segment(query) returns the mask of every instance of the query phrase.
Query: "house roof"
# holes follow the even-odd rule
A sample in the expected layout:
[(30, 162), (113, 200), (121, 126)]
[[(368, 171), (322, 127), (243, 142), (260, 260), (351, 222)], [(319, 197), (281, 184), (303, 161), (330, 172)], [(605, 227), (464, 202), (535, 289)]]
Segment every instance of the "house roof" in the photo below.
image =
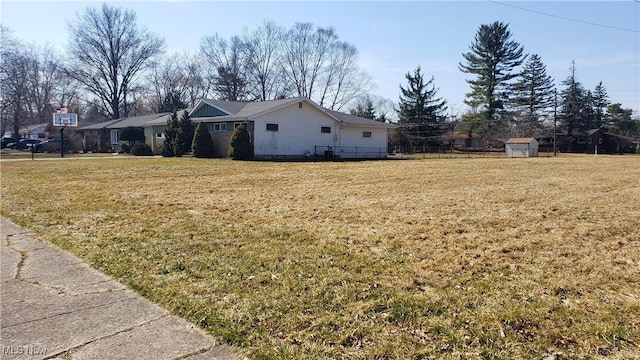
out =
[(196, 111), (205, 105), (209, 105), (217, 108), (230, 115), (235, 114), (242, 110), (250, 102), (226, 101), (222, 100), (202, 99), (196, 105), (192, 111), (192, 113)]
[[(212, 106), (229, 115), (213, 117), (192, 118), (193, 122), (209, 121), (214, 121), (218, 122), (227, 121), (240, 121), (251, 120), (255, 118), (300, 102), (305, 102), (338, 122), (347, 126), (361, 126), (391, 128), (396, 125), (381, 122), (336, 111), (322, 108), (314, 102), (306, 98), (291, 98), (284, 99), (250, 102), (245, 102), (229, 101), (206, 99), (199, 100), (195, 107), (191, 110), (189, 109), (178, 112), (178, 117), (182, 116), (182, 111), (188, 111), (191, 115), (205, 106)], [(140, 127), (166, 124), (167, 120), (169, 119), (170, 113), (161, 113), (132, 117), (123, 118), (85, 126), (77, 130), (119, 129), (131, 126)]]
[[(332, 110), (322, 108), (314, 102), (306, 98), (291, 98), (287, 99), (283, 99), (253, 102), (236, 102), (217, 100), (203, 100), (195, 107), (192, 113), (199, 109), (206, 104), (213, 106), (225, 112), (229, 113), (229, 115), (201, 119), (222, 121), (233, 120), (249, 120), (280, 109), (299, 102), (303, 102), (307, 103), (341, 123), (348, 125), (359, 126), (369, 126), (390, 128), (395, 126), (393, 124), (385, 123)], [(198, 121), (196, 117), (192, 120)]]
[(535, 138), (528, 137), (530, 138), (511, 138), (506, 141), (506, 144), (528, 144), (533, 142), (536, 141)]
[(39, 130), (45, 128), (50, 124), (48, 123), (42, 123), (40, 124), (35, 124), (27, 125), (21, 128), (20, 128), (19, 132), (21, 133), (25, 133), (29, 134), (35, 132), (33, 131)]
[[(120, 129), (128, 127), (142, 127), (146, 125), (161, 124), (165, 124), (172, 113), (158, 113), (156, 114), (151, 114), (140, 116), (122, 118), (99, 123), (88, 125), (80, 128), (77, 130), (86, 130), (109, 129)], [(178, 117), (180, 117), (184, 111), (189, 111), (187, 110), (182, 110), (178, 112)]]
[(340, 121), (348, 125), (361, 126), (370, 126), (379, 127), (392, 128), (397, 125), (392, 124), (361, 117), (332, 110), (324, 110), (331, 114), (335, 117)]

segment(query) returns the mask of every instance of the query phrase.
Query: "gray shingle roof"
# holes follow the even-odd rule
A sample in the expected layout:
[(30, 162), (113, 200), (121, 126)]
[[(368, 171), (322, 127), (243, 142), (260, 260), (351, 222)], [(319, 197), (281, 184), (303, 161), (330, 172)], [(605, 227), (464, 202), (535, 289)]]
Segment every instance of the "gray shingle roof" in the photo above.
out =
[(395, 127), (395, 125), (374, 120), (340, 112), (332, 110), (324, 110), (328, 113), (332, 115), (341, 121), (349, 125), (364, 126), (386, 127), (389, 128)]
[[(155, 114), (150, 114), (141, 116), (121, 118), (119, 119), (93, 124), (78, 128), (78, 130), (86, 130), (109, 129), (122, 129), (130, 126), (135, 127), (143, 127), (146, 125), (165, 124), (171, 114), (172, 113), (159, 113)], [(178, 111), (178, 117), (182, 116), (182, 112), (188, 110)]]
[[(304, 98), (291, 98), (285, 99), (251, 102), (243, 102), (203, 99), (202, 103), (218, 108), (231, 115), (221, 116), (210, 118), (191, 118), (195, 122), (203, 120), (210, 121), (214, 119), (217, 121), (240, 120), (249, 119), (302, 101), (307, 102), (318, 108), (318, 110), (323, 111), (329, 116), (347, 125), (360, 126), (368, 126), (390, 128), (395, 126), (392, 124), (384, 123), (332, 110), (322, 108), (308, 99)], [(79, 130), (110, 129), (119, 129), (131, 126), (139, 127), (165, 124), (169, 118), (170, 113), (160, 113), (134, 117), (123, 118), (86, 126), (78, 129)], [(182, 110), (177, 115), (182, 117)]]
[(221, 100), (203, 99), (203, 102), (210, 105), (218, 108), (230, 114), (236, 114), (249, 104), (249, 102), (227, 101)]

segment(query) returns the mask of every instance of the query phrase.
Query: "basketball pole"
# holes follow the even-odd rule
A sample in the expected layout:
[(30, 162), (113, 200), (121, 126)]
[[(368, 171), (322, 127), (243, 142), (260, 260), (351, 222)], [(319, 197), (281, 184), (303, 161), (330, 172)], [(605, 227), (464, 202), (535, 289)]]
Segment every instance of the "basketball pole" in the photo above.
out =
[(64, 158), (64, 126), (62, 126), (60, 127), (61, 143), (61, 158)]

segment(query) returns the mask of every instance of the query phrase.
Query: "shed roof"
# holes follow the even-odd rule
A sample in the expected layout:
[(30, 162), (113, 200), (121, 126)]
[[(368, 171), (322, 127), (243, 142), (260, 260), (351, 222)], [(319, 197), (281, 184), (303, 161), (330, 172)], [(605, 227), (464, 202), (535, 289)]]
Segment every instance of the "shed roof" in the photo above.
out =
[(537, 142), (538, 141), (534, 138), (529, 137), (527, 138), (511, 138), (507, 140), (506, 144), (529, 144), (533, 142)]

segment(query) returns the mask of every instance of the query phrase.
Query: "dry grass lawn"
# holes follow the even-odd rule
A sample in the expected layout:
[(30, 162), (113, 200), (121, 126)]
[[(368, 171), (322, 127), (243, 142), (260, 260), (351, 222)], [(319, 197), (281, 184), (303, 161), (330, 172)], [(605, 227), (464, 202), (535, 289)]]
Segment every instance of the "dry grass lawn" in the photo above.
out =
[(2, 162), (2, 215), (36, 232), (39, 236), (70, 251), (149, 298), (244, 351), (252, 359), (392, 358), (505, 359), (603, 358), (630, 359), (640, 358), (640, 156), (567, 156), (557, 158), (513, 159), (438, 159), (344, 163), (297, 163), (233, 162), (228, 160), (111, 158), (102, 159)]

